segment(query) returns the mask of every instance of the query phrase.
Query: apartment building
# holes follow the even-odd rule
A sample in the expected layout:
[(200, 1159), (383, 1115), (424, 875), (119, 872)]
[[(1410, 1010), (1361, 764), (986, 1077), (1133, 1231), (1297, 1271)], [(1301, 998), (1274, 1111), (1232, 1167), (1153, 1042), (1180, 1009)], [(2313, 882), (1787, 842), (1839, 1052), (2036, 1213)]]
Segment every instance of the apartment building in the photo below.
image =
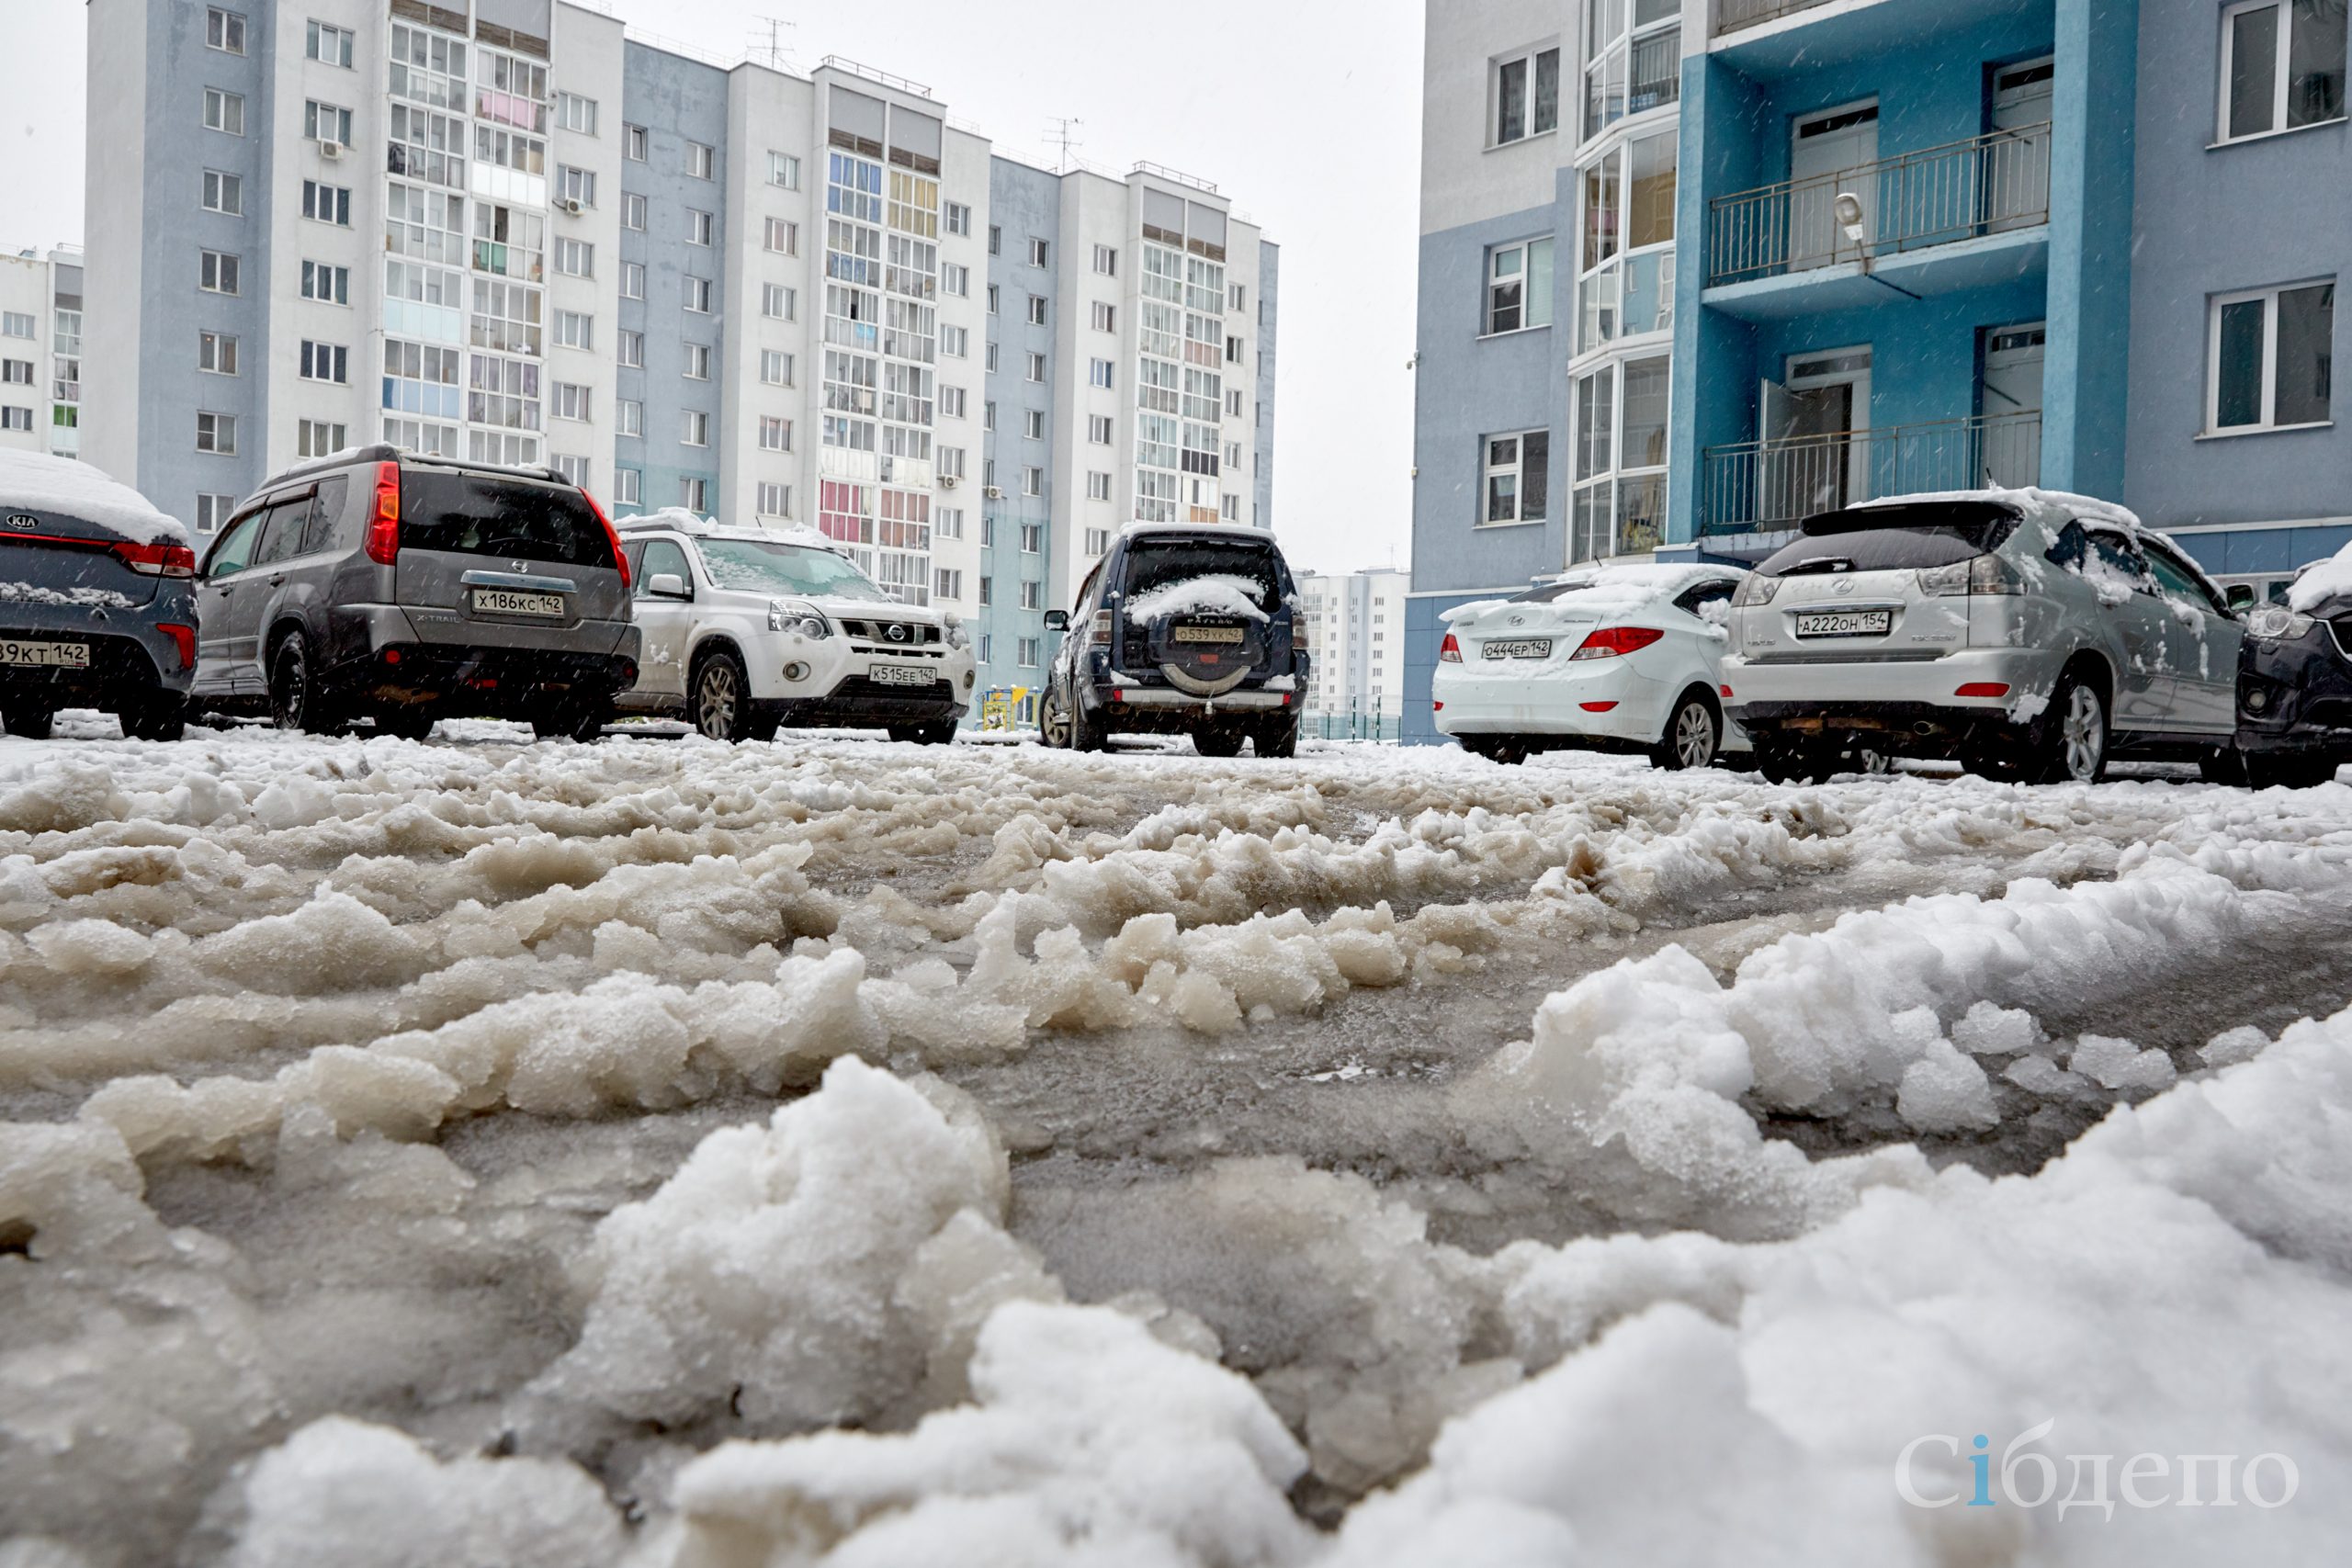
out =
[(490, 461), (550, 464), (623, 513), (677, 506), (734, 521), (823, 531), (901, 598), (957, 607), (978, 626), (987, 681), (1034, 684), (1047, 651), (1042, 622), (1126, 521), (1187, 519), (1270, 527), (1277, 252), (1210, 182), (1159, 166), (1048, 171), (1003, 155), (926, 85), (836, 58), (804, 74), (639, 40), (604, 10), (562, 0), (309, 0), (300, 7), (237, 0), (95, 0), (90, 8), (92, 355), (137, 391), (92, 420), (88, 454), (205, 531), (275, 468), (372, 438)]
[(83, 346), (83, 258), (79, 247), (61, 246), (44, 252), (34, 248), (0, 257), (0, 450), (39, 451), (67, 457), (79, 456)]
[(1411, 582), (1409, 574), (1396, 568), (1382, 568), (1344, 574), (1299, 573), (1297, 579), (1300, 604), (1315, 655), (1305, 706), (1310, 732), (1333, 737), (1395, 739), (1404, 706), (1406, 667), (1406, 622)]
[(1760, 558), (1810, 513), (1899, 491), (2031, 483), (2123, 499), (2231, 579), (2269, 581), (2352, 536), (2341, 489), (2352, 446), (2330, 415), (2335, 277), (2352, 258), (2352, 204), (2300, 202), (2295, 193), (2341, 186), (2346, 166), (2346, 7), (2337, 0), (1599, 0), (1568, 12), (1520, 0), (1432, 0), (1428, 10), (1409, 734), (1433, 737), (1426, 699), (1445, 608), (1589, 559), (1621, 557)]

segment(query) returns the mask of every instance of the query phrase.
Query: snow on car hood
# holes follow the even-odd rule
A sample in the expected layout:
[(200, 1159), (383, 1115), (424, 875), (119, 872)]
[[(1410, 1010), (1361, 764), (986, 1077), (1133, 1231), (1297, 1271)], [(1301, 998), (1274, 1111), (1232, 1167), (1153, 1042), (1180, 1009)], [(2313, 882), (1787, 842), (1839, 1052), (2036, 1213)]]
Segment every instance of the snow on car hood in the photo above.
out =
[(139, 491), (116, 480), (96, 468), (77, 460), (32, 452), (0, 452), (0, 511), (21, 508), (74, 517), (135, 543), (189, 544), (189, 535), (179, 522), (160, 511)]
[(2289, 607), (2298, 614), (2308, 614), (2336, 599), (2352, 599), (2352, 546), (2348, 546), (2336, 555), (2307, 567), (2290, 588)]
[(1264, 585), (1234, 574), (1207, 574), (1169, 584), (1126, 601), (1126, 615), (1136, 622), (1148, 622), (1166, 615), (1190, 614), (1231, 615), (1264, 623), (1269, 617), (1254, 600)]

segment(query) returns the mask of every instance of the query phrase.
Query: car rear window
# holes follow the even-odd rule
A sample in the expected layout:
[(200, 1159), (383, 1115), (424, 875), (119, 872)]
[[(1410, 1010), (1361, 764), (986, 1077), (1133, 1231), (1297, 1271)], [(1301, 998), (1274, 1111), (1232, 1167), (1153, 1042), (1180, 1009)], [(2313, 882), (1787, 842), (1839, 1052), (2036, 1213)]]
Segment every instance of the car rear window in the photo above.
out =
[(403, 469), (401, 479), (401, 542), (403, 548), (505, 558), (531, 562), (613, 569), (616, 565), (606, 531), (579, 490), (551, 484), (465, 472)]
[(1173, 539), (1151, 540), (1132, 545), (1127, 557), (1125, 595), (1130, 604), (1167, 588), (1204, 578), (1236, 579), (1248, 585), (1249, 594), (1261, 611), (1272, 615), (1280, 606), (1280, 575), (1275, 552), (1262, 543), (1243, 540)]
[(1965, 504), (1860, 509), (1807, 519), (1804, 536), (1771, 556), (1755, 570), (1769, 578), (1814, 573), (1932, 569), (1963, 561), (1998, 547), (2018, 525), (2015, 515), (1999, 507)]

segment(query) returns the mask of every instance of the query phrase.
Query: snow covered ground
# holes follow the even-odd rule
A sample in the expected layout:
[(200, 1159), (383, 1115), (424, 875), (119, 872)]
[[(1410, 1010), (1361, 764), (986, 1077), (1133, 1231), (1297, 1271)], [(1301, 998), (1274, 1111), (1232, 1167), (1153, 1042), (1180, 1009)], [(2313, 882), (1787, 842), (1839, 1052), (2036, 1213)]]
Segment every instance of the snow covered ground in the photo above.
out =
[(773, 746), (616, 737), (584, 749), (497, 725), (447, 726), (432, 744), (237, 731), (145, 745), (68, 719), (51, 743), (0, 743), (0, 1564), (1125, 1564), (2312, 1562), (2341, 1555), (2352, 1508), (2352, 786), (2256, 795), (2163, 777), (2041, 790), (1914, 774), (1797, 788), (1558, 753), (1510, 770), (1447, 751), (1321, 747), (1292, 763), (791, 737)]

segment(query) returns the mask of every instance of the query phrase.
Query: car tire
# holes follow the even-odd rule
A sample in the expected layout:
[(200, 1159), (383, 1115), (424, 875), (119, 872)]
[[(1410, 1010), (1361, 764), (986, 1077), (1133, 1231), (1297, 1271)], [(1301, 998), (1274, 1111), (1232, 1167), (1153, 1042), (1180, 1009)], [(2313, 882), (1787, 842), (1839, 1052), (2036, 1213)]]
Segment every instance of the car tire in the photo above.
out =
[(126, 705), (117, 715), (126, 738), (152, 741), (174, 741), (184, 738), (187, 716), (186, 701), (175, 694), (161, 690), (144, 694)]
[(430, 736), (436, 725), (436, 717), (430, 710), (413, 707), (396, 707), (379, 710), (374, 716), (377, 734), (422, 742)]
[(1203, 757), (1219, 759), (1234, 758), (1238, 755), (1244, 737), (1239, 730), (1221, 726), (1213, 726), (1194, 731), (1192, 738), (1197, 753)]
[(2301, 790), (2334, 781), (2340, 763), (2335, 759), (2316, 759), (2301, 756), (2267, 756), (2250, 753), (2244, 758), (2247, 784), (2254, 789), (2281, 788)]
[(1754, 745), (1754, 768), (1769, 782), (1778, 784), (1817, 782), (1827, 779), (1837, 769), (1838, 754), (1822, 748), (1758, 742)]
[(1703, 691), (1694, 686), (1683, 694), (1673, 707), (1658, 743), (1651, 750), (1651, 761), (1659, 768), (1671, 771), (1712, 767), (1721, 756), (1723, 742), (1723, 720), (1714, 701)]
[(30, 739), (45, 739), (51, 736), (56, 710), (33, 704), (10, 704), (0, 709), (0, 725), (9, 736)]
[(2098, 684), (2075, 666), (2062, 676), (2027, 766), (2028, 782), (2038, 784), (2075, 783), (2096, 784), (2105, 780), (2112, 726), (2106, 700)]
[(1525, 762), (1531, 753), (1526, 742), (1515, 737), (1487, 737), (1469, 746), (1474, 753), (1498, 764), (1515, 766)]
[(741, 661), (730, 651), (722, 648), (710, 651), (696, 660), (689, 685), (688, 719), (697, 732), (707, 738), (733, 743), (748, 739), (751, 712), (748, 682)]
[(1295, 757), (1300, 735), (1299, 717), (1295, 713), (1284, 718), (1268, 722), (1257, 730), (1252, 742), (1256, 756), (1268, 759), (1292, 759)]
[(610, 697), (580, 698), (572, 696), (543, 714), (534, 715), (530, 722), (536, 738), (542, 739), (567, 739), (585, 745), (599, 739), (613, 717)]
[(754, 711), (746, 721), (743, 738), (746, 741), (765, 743), (774, 741), (782, 725), (782, 718), (775, 714)]
[(319, 681), (304, 634), (296, 630), (286, 635), (272, 654), (268, 668), (267, 687), (270, 716), (277, 728), (317, 734), (332, 734), (340, 727)]
[(2199, 761), (2200, 778), (2206, 783), (2244, 787), (2248, 782), (2247, 759), (2232, 745), (2213, 748), (2200, 756)]

